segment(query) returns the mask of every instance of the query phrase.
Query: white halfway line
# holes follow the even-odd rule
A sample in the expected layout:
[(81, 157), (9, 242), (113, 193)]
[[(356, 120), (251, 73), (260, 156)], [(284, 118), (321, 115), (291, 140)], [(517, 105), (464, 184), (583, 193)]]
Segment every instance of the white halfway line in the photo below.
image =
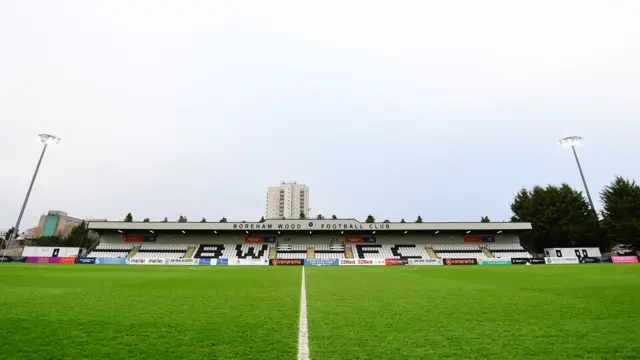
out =
[(298, 353), (297, 360), (310, 360), (309, 353), (308, 328), (307, 313), (306, 291), (305, 280), (305, 270), (303, 265), (302, 270), (301, 292), (300, 305), (300, 316), (299, 321), (298, 344)]

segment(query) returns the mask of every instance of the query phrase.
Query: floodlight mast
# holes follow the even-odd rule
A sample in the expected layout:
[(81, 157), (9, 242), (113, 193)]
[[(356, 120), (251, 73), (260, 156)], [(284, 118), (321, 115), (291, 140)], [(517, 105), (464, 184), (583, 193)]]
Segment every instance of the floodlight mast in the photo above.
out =
[(566, 137), (558, 141), (563, 147), (571, 147), (572, 151), (574, 155), (583, 184), (590, 206), (593, 212), (597, 218), (597, 213), (585, 178), (577, 152), (575, 147), (579, 145), (583, 142), (583, 138), (579, 136), (573, 136), (569, 137)]
[(9, 236), (8, 241), (6, 248), (10, 248), (12, 241), (18, 237), (19, 230), (20, 224), (34, 184), (37, 176), (44, 156), (48, 146), (53, 145), (60, 143), (61, 139), (55, 136), (48, 134), (41, 134), (37, 136), (39, 136), (40, 140), (43, 144), (43, 148), (40, 157), (33, 175), (19, 215), (13, 231)]

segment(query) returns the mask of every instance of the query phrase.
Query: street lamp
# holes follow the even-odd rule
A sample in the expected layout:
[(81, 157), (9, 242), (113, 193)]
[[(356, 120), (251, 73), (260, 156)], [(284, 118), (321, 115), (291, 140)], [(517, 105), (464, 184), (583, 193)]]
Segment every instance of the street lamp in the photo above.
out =
[(575, 147), (581, 144), (583, 140), (583, 138), (579, 136), (572, 136), (570, 137), (566, 137), (558, 141), (564, 147), (571, 147), (573, 153), (577, 164), (584, 187), (591, 208), (597, 218), (596, 210), (588, 188), (580, 162), (576, 151)]
[(32, 190), (35, 181), (44, 156), (48, 146), (57, 144), (62, 140), (55, 136), (48, 134), (41, 134), (37, 136), (39, 136), (40, 140), (43, 144), (43, 148), (38, 162), (25, 198), (23, 204), (13, 231), (10, 235), (8, 239), (7, 248), (11, 246), (11, 241), (18, 237), (19, 229), (22, 218), (24, 212)]

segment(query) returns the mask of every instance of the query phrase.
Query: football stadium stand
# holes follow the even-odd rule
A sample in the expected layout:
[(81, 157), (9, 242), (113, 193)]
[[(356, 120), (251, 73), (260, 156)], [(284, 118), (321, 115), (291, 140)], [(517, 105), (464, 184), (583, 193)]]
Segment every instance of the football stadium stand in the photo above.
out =
[(425, 246), (414, 244), (400, 244), (396, 245), (392, 244), (373, 244), (369, 245), (356, 245), (351, 247), (354, 254), (357, 254), (357, 258), (362, 259), (379, 259), (392, 258), (396, 259), (405, 258), (413, 258), (422, 259), (430, 258), (428, 254)]
[(310, 247), (314, 245), (298, 244), (279, 244), (276, 249), (277, 251), (277, 259), (307, 259), (308, 250), (309, 246)]
[(532, 255), (528, 252), (519, 244), (505, 244), (495, 243), (493, 244), (487, 244), (486, 248), (497, 258), (532, 258)]
[(313, 259), (422, 259), (443, 258), (463, 259), (510, 258), (532, 258), (520, 244), (518, 234), (532, 228), (529, 223), (363, 223), (351, 220), (268, 220), (262, 223), (158, 223), (90, 222), (89, 228), (101, 234), (100, 244), (90, 253), (88, 257), (104, 257), (144, 259), (206, 258), (251, 259), (265, 260), (270, 259), (294, 260)]
[(313, 245), (315, 252), (315, 259), (342, 259), (346, 258), (345, 251), (345, 247), (343, 243), (334, 243), (332, 244), (319, 244)]
[(132, 258), (138, 258), (136, 259), (147, 258), (157, 258), (161, 259), (182, 258), (184, 257), (188, 249), (198, 245), (190, 244), (150, 244), (146, 243), (140, 245), (138, 250)]
[(195, 254), (194, 258), (217, 258), (240, 259), (267, 259), (269, 254), (270, 245), (264, 244), (200, 244)]
[(487, 255), (481, 251), (480, 245), (476, 244), (458, 243), (460, 244), (435, 244), (431, 246), (434, 251), (439, 258), (457, 258), (470, 259), (474, 258), (479, 259), (486, 259)]

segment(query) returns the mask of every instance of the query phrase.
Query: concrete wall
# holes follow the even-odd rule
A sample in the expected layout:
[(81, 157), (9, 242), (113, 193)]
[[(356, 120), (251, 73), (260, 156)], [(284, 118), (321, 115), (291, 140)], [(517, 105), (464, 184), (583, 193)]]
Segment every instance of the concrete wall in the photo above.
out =
[(75, 257), (79, 255), (80, 248), (76, 247), (43, 247), (25, 246), (22, 253), (22, 256), (52, 257), (54, 255), (55, 249), (58, 249), (57, 257)]
[(580, 254), (580, 257), (584, 257), (583, 251), (586, 251), (588, 257), (600, 257), (601, 255), (599, 248), (580, 247), (578, 248), (545, 248), (545, 256), (552, 257), (558, 257), (557, 251), (560, 251), (561, 254), (560, 257), (576, 257), (575, 251), (578, 250)]

